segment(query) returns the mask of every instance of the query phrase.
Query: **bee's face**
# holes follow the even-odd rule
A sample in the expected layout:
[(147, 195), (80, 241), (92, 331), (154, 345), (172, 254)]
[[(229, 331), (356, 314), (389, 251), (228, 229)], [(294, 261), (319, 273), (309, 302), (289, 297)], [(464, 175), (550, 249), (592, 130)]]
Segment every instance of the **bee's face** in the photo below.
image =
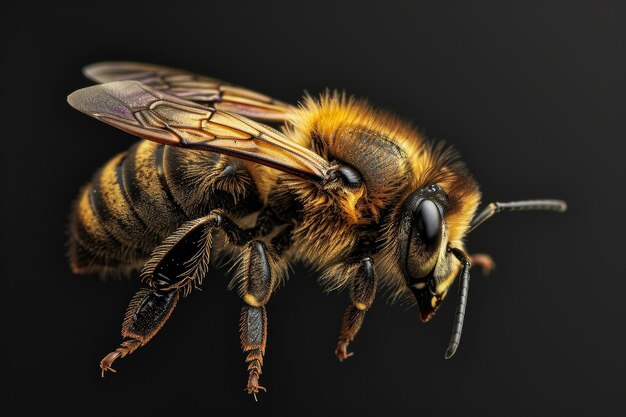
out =
[(404, 202), (401, 210), (402, 218), (399, 224), (400, 261), (407, 285), (415, 296), (422, 321), (428, 321), (432, 316), (447, 294), (448, 289), (455, 277), (458, 267), (448, 250), (448, 232), (445, 220), (448, 195), (437, 185), (432, 185), (412, 193)]

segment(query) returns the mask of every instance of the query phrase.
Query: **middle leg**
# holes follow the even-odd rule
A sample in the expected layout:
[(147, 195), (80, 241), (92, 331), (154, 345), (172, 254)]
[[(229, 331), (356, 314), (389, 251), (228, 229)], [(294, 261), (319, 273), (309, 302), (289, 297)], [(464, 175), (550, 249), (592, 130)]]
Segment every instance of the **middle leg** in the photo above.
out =
[(240, 332), (242, 348), (246, 356), (247, 369), (249, 374), (246, 390), (249, 394), (253, 394), (256, 401), (256, 394), (261, 390), (265, 391), (264, 387), (259, 385), (259, 379), (262, 372), (263, 359), (265, 352), (267, 337), (267, 314), (265, 306), (268, 301), (275, 286), (280, 280), (280, 276), (284, 271), (284, 265), (276, 254), (269, 250), (262, 241), (254, 240), (247, 244), (241, 254), (238, 275), (239, 292), (244, 302), (241, 313)]

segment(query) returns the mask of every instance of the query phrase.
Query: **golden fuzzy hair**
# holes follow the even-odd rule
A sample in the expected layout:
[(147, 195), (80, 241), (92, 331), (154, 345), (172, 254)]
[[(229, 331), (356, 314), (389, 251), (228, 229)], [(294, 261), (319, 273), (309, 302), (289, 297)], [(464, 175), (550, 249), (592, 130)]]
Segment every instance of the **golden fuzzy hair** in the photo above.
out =
[[(447, 192), (450, 202), (445, 219), (448, 241), (451, 245), (463, 248), (463, 239), (480, 201), (480, 190), (453, 148), (426, 140), (414, 127), (391, 114), (374, 108), (364, 100), (358, 100), (337, 92), (327, 92), (316, 98), (307, 95), (299, 108), (294, 109), (284, 129), (286, 134), (297, 143), (311, 149), (331, 162), (335, 159), (340, 163), (350, 163), (362, 174), (367, 187), (354, 190), (322, 188), (298, 179), (289, 181), (290, 188), (296, 191), (297, 197), (306, 208), (307, 216), (294, 233), (295, 238), (307, 239), (310, 244), (300, 251), (300, 256), (320, 267), (334, 264), (333, 260), (348, 254), (359, 240), (354, 226), (379, 221), (384, 229), (382, 240), (384, 251), (377, 256), (377, 273), (381, 276), (381, 284), (391, 287), (393, 296), (397, 297), (405, 291), (406, 285), (397, 264), (396, 239), (398, 212), (402, 203), (412, 192), (432, 184), (438, 184)], [(337, 273), (331, 268), (335, 273), (325, 273), (323, 280), (328, 287), (337, 288), (344, 286), (349, 274)], [(316, 236), (308, 235), (308, 229), (316, 229)], [(386, 218), (380, 218), (381, 213), (386, 213)], [(324, 228), (319, 222), (329, 224)]]
[(349, 211), (362, 198), (360, 212), (351, 213), (352, 217), (371, 216), (376, 220), (380, 209), (390, 203), (406, 184), (406, 178), (410, 171), (409, 157), (418, 150), (422, 139), (410, 126), (391, 114), (375, 109), (366, 101), (347, 96), (343, 93), (328, 91), (316, 99), (307, 95), (299, 108), (294, 111), (285, 127), (289, 137), (296, 142), (311, 149), (330, 162), (336, 160), (353, 165), (362, 174), (368, 190), (358, 190), (344, 197), (344, 208)]

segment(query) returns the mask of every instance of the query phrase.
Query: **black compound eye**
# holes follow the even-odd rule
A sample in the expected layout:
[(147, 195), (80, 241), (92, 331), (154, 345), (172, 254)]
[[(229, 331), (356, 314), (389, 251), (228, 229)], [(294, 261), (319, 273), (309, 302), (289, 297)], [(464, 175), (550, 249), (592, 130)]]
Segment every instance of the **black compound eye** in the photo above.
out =
[(415, 219), (417, 222), (417, 226), (422, 242), (427, 246), (431, 247), (439, 244), (441, 233), (441, 224), (442, 222), (441, 215), (438, 208), (435, 203), (430, 200), (426, 199), (419, 206), (415, 213)]

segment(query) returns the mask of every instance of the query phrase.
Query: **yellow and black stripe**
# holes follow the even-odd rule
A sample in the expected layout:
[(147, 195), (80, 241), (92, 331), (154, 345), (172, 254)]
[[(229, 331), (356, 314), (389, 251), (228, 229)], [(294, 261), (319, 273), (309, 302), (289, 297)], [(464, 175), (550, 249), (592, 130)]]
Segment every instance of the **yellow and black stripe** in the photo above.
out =
[(127, 151), (114, 157), (102, 167), (80, 193), (71, 216), (69, 254), (71, 266), (76, 273), (99, 272), (104, 273), (121, 272), (141, 266), (155, 247), (185, 221), (199, 217), (216, 208), (233, 209), (235, 201), (248, 200), (248, 212), (259, 206), (258, 192), (244, 164), (220, 155), (167, 146), (141, 140)]

